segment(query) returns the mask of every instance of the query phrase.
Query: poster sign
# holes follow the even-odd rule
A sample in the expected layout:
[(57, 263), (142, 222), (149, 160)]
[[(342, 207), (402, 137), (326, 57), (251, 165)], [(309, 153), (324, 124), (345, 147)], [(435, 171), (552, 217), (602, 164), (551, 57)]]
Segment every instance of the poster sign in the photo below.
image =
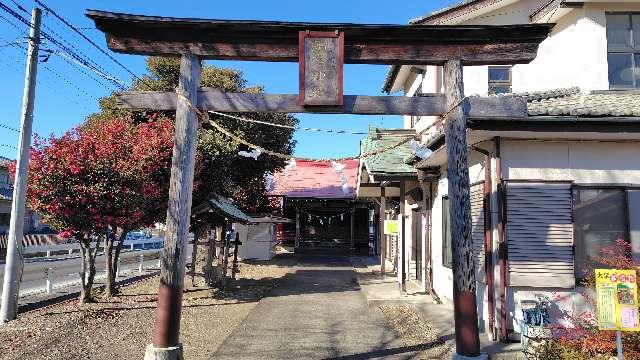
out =
[(398, 221), (396, 220), (384, 220), (384, 234), (387, 235), (397, 235), (398, 233)]
[(600, 330), (640, 331), (638, 311), (638, 301), (637, 276), (635, 270), (601, 269), (595, 269), (596, 283), (596, 288), (597, 312), (598, 326)]
[(317, 105), (334, 106), (343, 105), (343, 73), (344, 51), (344, 32), (337, 32), (300, 31), (299, 36), (300, 92), (299, 97), (299, 105)]

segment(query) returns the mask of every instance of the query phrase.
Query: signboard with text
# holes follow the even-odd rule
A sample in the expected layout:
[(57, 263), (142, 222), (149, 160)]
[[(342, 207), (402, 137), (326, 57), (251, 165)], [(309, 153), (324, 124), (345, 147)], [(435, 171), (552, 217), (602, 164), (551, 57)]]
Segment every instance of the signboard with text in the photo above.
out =
[(397, 235), (398, 233), (398, 221), (396, 220), (384, 220), (384, 234), (387, 235)]
[(640, 331), (638, 308), (637, 276), (635, 270), (603, 269), (595, 269), (596, 283), (596, 301), (598, 326), (600, 330)]
[(299, 55), (300, 77), (299, 101), (300, 105), (313, 105), (336, 106), (343, 105), (343, 74), (344, 52), (344, 32), (336, 32), (300, 31), (299, 36)]

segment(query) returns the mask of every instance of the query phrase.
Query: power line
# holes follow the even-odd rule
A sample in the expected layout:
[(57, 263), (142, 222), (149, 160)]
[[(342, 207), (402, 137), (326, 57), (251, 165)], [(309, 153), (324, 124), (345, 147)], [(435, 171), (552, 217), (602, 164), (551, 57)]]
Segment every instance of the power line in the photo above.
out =
[(65, 19), (39, 0), (35, 0), (35, 2), (43, 7), (46, 11), (50, 13), (59, 20), (71, 29), (78, 34), (101, 52), (110, 59), (126, 71), (131, 75), (137, 80), (143, 83), (150, 89), (152, 88), (142, 79), (116, 59), (104, 50), (77, 28), (71, 24)]
[[(90, 73), (84, 70), (84, 68), (77, 66), (75, 62), (70, 61), (67, 57), (61, 56), (59, 57), (66, 63), (87, 77), (92, 80), (96, 83), (101, 86), (108, 91), (112, 91), (112, 88), (105, 84), (99, 77), (95, 77)], [(59, 55), (55, 52), (52, 52), (52, 54)], [(49, 50), (45, 50), (43, 51), (47, 51)]]
[[(46, 70), (50, 72), (63, 82), (73, 87), (78, 90), (79, 93), (88, 97), (92, 98), (94, 100), (99, 101), (99, 99), (86, 92), (85, 90), (78, 85), (72, 82), (45, 64), (42, 64), (42, 67)], [(20, 47), (20, 49), (22, 49), (24, 54), (26, 55), (26, 49)], [(93, 78), (89, 76), (92, 80), (96, 81), (98, 84), (102, 85), (102, 84)], [(76, 102), (76, 103), (80, 105), (80, 103)]]
[[(107, 90), (110, 91), (113, 89), (106, 85), (105, 83), (94, 77), (83, 69), (79, 67), (73, 63), (66, 57), (60, 56), (64, 61), (88, 77)], [(19, 48), (23, 50), (25, 55), (27, 48), (23, 45), (18, 42), (19, 36), (15, 41), (4, 44), (6, 45), (1, 45), (0, 48), (3, 48), (9, 46), (13, 46)], [(10, 21), (1, 15), (0, 16), (3, 19), (19, 31), (26, 34), (25, 30), (20, 28)], [(44, 49), (43, 51), (51, 51), (53, 50), (48, 50)], [(48, 70), (53, 71), (49, 68), (47, 67)], [(90, 58), (89, 60), (94, 63)], [(63, 41), (67, 41), (63, 39)]]
[[(54, 35), (58, 37), (63, 42), (70, 46), (73, 50), (80, 52), (81, 51), (77, 48), (71, 43), (65, 39), (50, 27), (48, 26), (44, 23), (40, 24), (45, 28), (48, 29), (49, 33)], [(21, 4), (14, 0), (9, 0), (16, 5), (19, 10), (23, 12), (27, 15), (30, 15), (29, 11), (21, 5)], [(87, 57), (88, 60), (97, 67), (105, 71), (101, 66), (91, 59), (92, 58)]]
[(2, 19), (10, 25), (22, 33), (23, 33), (27, 34), (25, 30), (21, 28), (16, 25), (11, 21), (2, 15), (0, 15), (0, 19)]
[[(97, 98), (85, 93), (78, 85), (76, 85), (49, 67), (45, 65), (41, 66), (46, 70), (52, 74), (45, 72), (41, 73), (44, 75), (46, 74), (49, 75), (51, 79), (55, 79), (51, 74), (53, 75), (61, 81), (77, 89), (78, 94), (82, 96), (82, 93), (95, 100), (99, 100)], [(52, 92), (52, 93), (62, 97), (80, 106), (82, 106), (89, 111), (93, 111), (87, 104), (83, 104), (76, 100), (80, 97), (75, 96), (67, 96), (65, 92), (60, 92), (59, 88), (55, 88), (50, 85), (46, 82), (40, 83)], [(5, 58), (0, 57), (0, 62), (8, 65), (20, 72), (24, 71), (23, 67), (25, 62), (16, 59), (15, 63), (9, 61)], [(20, 62), (20, 67), (18, 66), (17, 62)]]
[(116, 78), (99, 71), (91, 67), (68, 56), (62, 52), (58, 51), (53, 51), (53, 53), (69, 60), (92, 71), (102, 77), (115, 83), (117, 83), (124, 87), (128, 87), (128, 85), (120, 80)]
[(0, 147), (4, 147), (11, 148), (17, 150), (19, 149), (15, 146), (8, 144), (0, 143)]
[(20, 133), (20, 131), (15, 128), (12, 127), (8, 125), (1, 123), (0, 122), (0, 127), (4, 128), (17, 133)]
[[(46, 32), (41, 32), (42, 37), (47, 40), (59, 47), (66, 53), (77, 61), (101, 74), (103, 69), (96, 69), (96, 67), (88, 62), (85, 58), (78, 54), (68, 47), (61, 43)], [(0, 2), (0, 8), (12, 16), (28, 26), (31, 27), (31, 23), (26, 19), (2, 2)], [(119, 82), (113, 80), (113, 76), (109, 75), (107, 79), (113, 83), (122, 90), (125, 90), (125, 87)]]

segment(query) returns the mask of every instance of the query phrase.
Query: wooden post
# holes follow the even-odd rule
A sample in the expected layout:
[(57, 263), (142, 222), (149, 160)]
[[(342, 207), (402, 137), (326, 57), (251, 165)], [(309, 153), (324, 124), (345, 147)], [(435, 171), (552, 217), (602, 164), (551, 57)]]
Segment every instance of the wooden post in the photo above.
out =
[(240, 244), (239, 233), (236, 233), (234, 244), (233, 258), (232, 265), (232, 279), (235, 280), (236, 278), (236, 274), (238, 271), (238, 263), (237, 265), (238, 257), (238, 249)]
[(5, 270), (3, 282), (3, 288), (0, 312), (0, 320), (4, 322), (14, 320), (18, 313), (19, 287), (23, 270), (23, 244), (22, 246), (29, 162), (30, 158), (29, 153), (31, 145), (33, 114), (35, 98), (36, 80), (38, 60), (38, 52), (40, 40), (40, 24), (41, 12), (40, 8), (34, 8), (32, 12), (27, 61), (21, 118), (21, 123), (15, 180), (11, 208), (9, 232), (7, 242), (7, 248)]
[(223, 250), (222, 273), (222, 279), (221, 283), (223, 287), (227, 285), (227, 273), (228, 269), (229, 249), (230, 244), (231, 240), (231, 235), (233, 231), (232, 222), (228, 221), (226, 226), (226, 230), (224, 234), (224, 239), (223, 241), (224, 245)]
[(300, 245), (300, 216), (299, 209), (300, 208), (296, 207), (296, 222), (294, 246), (294, 251), (297, 250)]
[(452, 240), (454, 314), (456, 335), (456, 351), (458, 355), (473, 357), (479, 356), (479, 337), (476, 298), (476, 286), (471, 235), (470, 189), (468, 167), (466, 114), (468, 113), (468, 101), (461, 101), (464, 97), (463, 76), (463, 68), (461, 60), (450, 60), (445, 63), (444, 70), (444, 85), (448, 108), (453, 108), (445, 120), (445, 137), (448, 160), (447, 176), (448, 180), (448, 192), (450, 199), (450, 221)]
[(202, 230), (199, 226), (199, 228), (195, 229), (194, 240), (193, 238), (192, 247), (191, 262), (190, 266), (191, 284), (193, 286), (194, 286), (196, 271), (196, 267), (198, 243), (202, 232)]
[(182, 92), (189, 100), (178, 96), (176, 115), (170, 185), (165, 235), (165, 243), (160, 273), (160, 283), (153, 340), (153, 346), (148, 347), (144, 358), (182, 359), (182, 348), (179, 342), (179, 334), (184, 276), (192, 197), (198, 119), (194, 110), (190, 106), (189, 101), (197, 107), (197, 91), (199, 84), (201, 66), (198, 57), (191, 53), (184, 53), (181, 58), (178, 91)]
[(210, 287), (214, 281), (214, 277), (213, 260), (215, 256), (216, 248), (216, 233), (215, 228), (213, 229), (209, 228), (208, 234), (208, 244), (206, 262), (204, 266), (205, 281)]
[(379, 218), (379, 236), (380, 246), (380, 259), (381, 273), (384, 277), (386, 273), (386, 256), (387, 251), (386, 242), (386, 237), (384, 233), (384, 221), (386, 218), (386, 204), (385, 187), (381, 187), (380, 209)]
[(352, 206), (349, 211), (350, 211), (350, 246), (351, 252), (354, 252), (355, 250), (355, 210)]

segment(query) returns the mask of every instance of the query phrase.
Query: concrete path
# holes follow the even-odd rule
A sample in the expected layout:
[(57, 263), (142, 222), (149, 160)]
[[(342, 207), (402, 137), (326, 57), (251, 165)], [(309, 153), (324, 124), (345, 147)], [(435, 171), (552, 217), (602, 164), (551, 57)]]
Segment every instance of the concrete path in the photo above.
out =
[(369, 308), (359, 289), (354, 271), (347, 257), (318, 257), (302, 257), (292, 273), (279, 282), (279, 286), (275, 289), (255, 307), (242, 324), (235, 328), (211, 359), (403, 359), (412, 358), (415, 353), (409, 348), (405, 348), (386, 326), (382, 313), (376, 308)]

